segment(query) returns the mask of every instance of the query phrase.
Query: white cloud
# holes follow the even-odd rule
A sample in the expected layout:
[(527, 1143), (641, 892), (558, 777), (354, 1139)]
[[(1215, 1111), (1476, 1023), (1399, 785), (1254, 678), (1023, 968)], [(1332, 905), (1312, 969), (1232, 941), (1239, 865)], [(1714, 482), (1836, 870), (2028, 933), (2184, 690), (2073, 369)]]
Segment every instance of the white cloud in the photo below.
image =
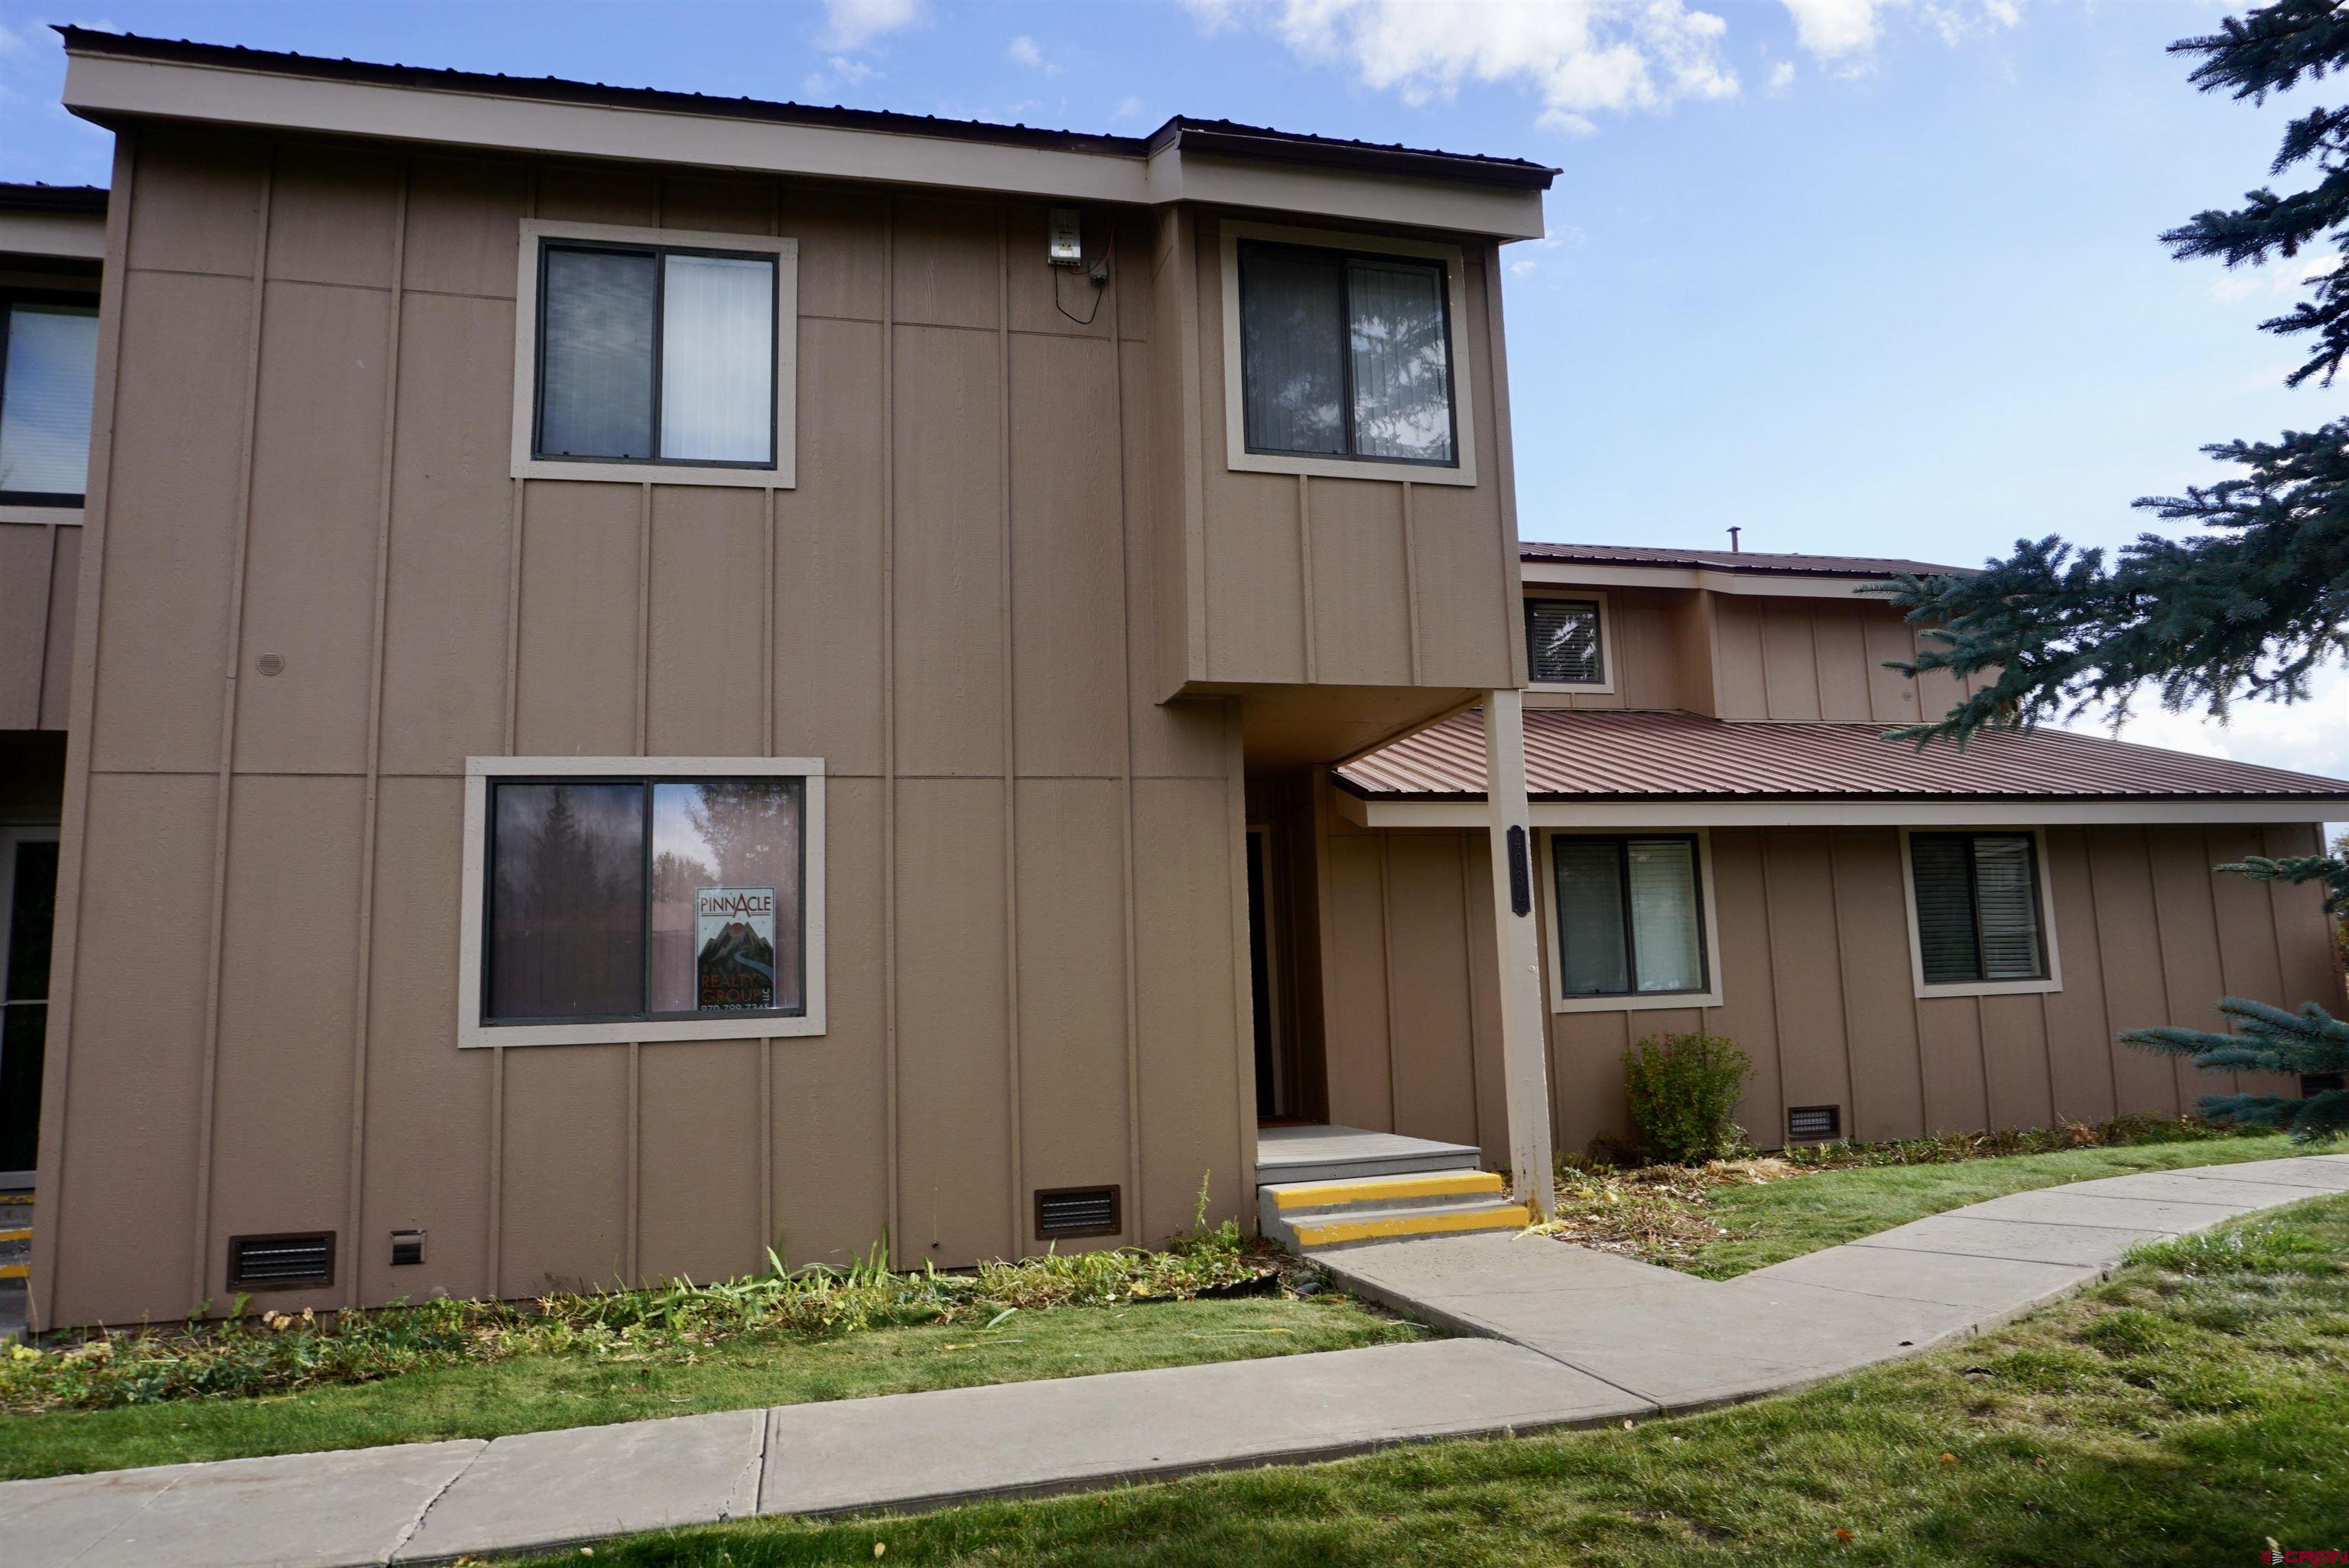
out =
[(802, 97), (813, 98), (855, 88), (871, 80), (879, 78), (885, 74), (868, 63), (835, 54), (828, 59), (824, 69), (807, 73), (801, 84)]
[(1951, 46), (2020, 25), (2021, 14), (2017, 0), (1782, 0), (1794, 20), (1798, 45), (1818, 60), (1834, 67), (1842, 75), (1861, 74), (1869, 68), (1885, 17), (1896, 11), (1914, 11)]
[[(2349, 667), (2335, 664), (2320, 668), (2312, 678), (2310, 698), (2295, 704), (2248, 701), (2235, 704), (2223, 727), (2199, 710), (2175, 714), (2161, 710), (2149, 694), (2118, 737), (2134, 743), (2330, 777), (2349, 779)], [(2064, 727), (2085, 733), (2112, 733), (2099, 717), (2085, 717)]]
[(1130, 95), (1123, 98), (1112, 112), (1112, 119), (1123, 120), (1141, 118), (1144, 112), (1144, 104), (1139, 97)]
[(1370, 88), (1393, 92), (1413, 107), (1453, 99), (1465, 85), (1511, 85), (1532, 89), (1542, 102), (1541, 124), (1569, 132), (1588, 132), (1595, 113), (1660, 108), (1680, 99), (1731, 98), (1738, 91), (1737, 77), (1722, 55), (1724, 19), (1674, 0), (1288, 0), (1252, 9), (1220, 0), (1185, 0), (1203, 31), (1222, 31), (1262, 17), (1292, 52), (1310, 61), (1347, 67)]
[(924, 0), (824, 0), (825, 24), (817, 35), (819, 46), (827, 49), (847, 51), (861, 48), (877, 37), (915, 26), (925, 19)]
[(1773, 94), (1783, 93), (1792, 86), (1796, 75), (1796, 67), (1792, 62), (1781, 61), (1772, 68), (1768, 80), (1768, 88)]
[(1816, 57), (1832, 60), (1871, 51), (1878, 36), (1878, 15), (1885, 0), (1783, 0), (1795, 23), (1798, 44)]
[(1033, 38), (1026, 34), (1012, 37), (1007, 48), (1007, 57), (1015, 63), (1040, 71), (1048, 76), (1058, 76), (1061, 69), (1061, 66), (1047, 61), (1041, 50)]

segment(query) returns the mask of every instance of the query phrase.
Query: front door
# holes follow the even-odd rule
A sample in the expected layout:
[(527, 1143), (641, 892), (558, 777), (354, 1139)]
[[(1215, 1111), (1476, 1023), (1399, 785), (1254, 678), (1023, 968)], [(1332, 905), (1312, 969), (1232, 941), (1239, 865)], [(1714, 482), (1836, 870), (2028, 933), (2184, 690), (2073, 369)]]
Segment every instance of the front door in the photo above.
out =
[(53, 827), (0, 826), (0, 1190), (30, 1189), (35, 1183), (50, 954), (58, 855), (57, 830)]
[(1259, 1122), (1294, 1120), (1301, 1114), (1294, 1040), (1279, 981), (1283, 954), (1272, 855), (1272, 832), (1268, 827), (1249, 827), (1247, 837), (1250, 970), (1257, 1109)]

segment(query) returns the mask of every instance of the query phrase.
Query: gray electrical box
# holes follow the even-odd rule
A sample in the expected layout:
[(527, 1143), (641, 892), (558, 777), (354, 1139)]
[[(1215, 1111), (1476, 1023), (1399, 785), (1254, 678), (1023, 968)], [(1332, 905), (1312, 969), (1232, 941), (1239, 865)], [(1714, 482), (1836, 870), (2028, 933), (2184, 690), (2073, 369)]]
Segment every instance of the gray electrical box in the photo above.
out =
[(1083, 248), (1081, 216), (1074, 209), (1054, 209), (1050, 211), (1048, 222), (1048, 257), (1051, 266), (1078, 268), (1083, 266)]

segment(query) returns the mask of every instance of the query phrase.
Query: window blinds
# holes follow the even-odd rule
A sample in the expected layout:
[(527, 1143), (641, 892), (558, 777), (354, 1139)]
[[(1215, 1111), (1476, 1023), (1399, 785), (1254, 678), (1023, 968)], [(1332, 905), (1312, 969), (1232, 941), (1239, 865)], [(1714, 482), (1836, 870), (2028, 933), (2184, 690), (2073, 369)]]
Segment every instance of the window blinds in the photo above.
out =
[(1342, 265), (1335, 253), (1271, 246), (1249, 246), (1244, 253), (1241, 268), (1245, 434), (1249, 449), (1314, 455), (1344, 455), (1346, 449), (1343, 363), (1340, 336), (1344, 323)]
[(672, 253), (664, 257), (660, 455), (670, 459), (766, 464), (773, 457), (774, 265), (766, 260)]
[(1561, 837), (1553, 840), (1562, 993), (1568, 996), (1624, 994), (1630, 990), (1623, 903), (1622, 842), (1617, 840)]
[(1441, 274), (1432, 267), (1354, 260), (1347, 267), (1356, 451), (1362, 456), (1449, 463), (1453, 458), (1451, 394)]
[(654, 457), (652, 354), (655, 334), (659, 259), (652, 254), (553, 247), (545, 255), (541, 378), (540, 450), (547, 456), (648, 459)]
[(1704, 988), (1693, 844), (1685, 839), (1629, 841), (1626, 849), (1638, 990), (1641, 992), (1681, 992)]
[(94, 307), (21, 304), (5, 311), (5, 369), (0, 369), (0, 490), (25, 494), (79, 496), (85, 490), (92, 410), (98, 318)]
[(1921, 975), (1928, 985), (2043, 979), (2046, 971), (2033, 840), (2027, 834), (1920, 834), (1911, 836), (1910, 845)]
[(1605, 680), (1600, 645), (1599, 605), (1594, 602), (1534, 597), (1526, 599), (1526, 618), (1530, 679), (1537, 684), (1597, 685)]

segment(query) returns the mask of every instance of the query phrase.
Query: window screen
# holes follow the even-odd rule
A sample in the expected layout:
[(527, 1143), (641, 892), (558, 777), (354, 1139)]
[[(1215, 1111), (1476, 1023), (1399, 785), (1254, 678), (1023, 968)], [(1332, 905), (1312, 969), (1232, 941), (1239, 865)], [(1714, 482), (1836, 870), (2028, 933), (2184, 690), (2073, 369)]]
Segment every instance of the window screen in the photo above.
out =
[(1250, 452), (1303, 456), (1356, 457), (1444, 466), (1457, 465), (1446, 279), (1440, 263), (1388, 256), (1357, 256), (1336, 251), (1250, 242), (1239, 247), (1243, 421), (1247, 448)]
[(804, 781), (795, 778), (754, 779), (494, 780), (491, 794), (484, 1018), (490, 1023), (685, 1018), (719, 1014), (797, 1014), (804, 1009)]
[(541, 458), (771, 467), (775, 458), (776, 267), (773, 258), (549, 242), (542, 255), (535, 455)]
[(1529, 676), (1535, 684), (1596, 685), (1605, 682), (1600, 634), (1600, 608), (1597, 602), (1530, 596), (1525, 603)]
[(1575, 996), (1698, 992), (1708, 988), (1696, 841), (1689, 836), (1617, 837), (1559, 834), (1551, 838), (1561, 994)]
[(0, 326), (5, 326), (5, 355), (0, 355), (0, 495), (36, 502), (79, 503), (85, 491), (93, 403), (98, 313), (93, 305), (20, 300), (0, 303)]
[(1921, 973), (1928, 985), (2036, 980), (2047, 976), (2034, 841), (2030, 834), (1913, 833), (1910, 847)]

